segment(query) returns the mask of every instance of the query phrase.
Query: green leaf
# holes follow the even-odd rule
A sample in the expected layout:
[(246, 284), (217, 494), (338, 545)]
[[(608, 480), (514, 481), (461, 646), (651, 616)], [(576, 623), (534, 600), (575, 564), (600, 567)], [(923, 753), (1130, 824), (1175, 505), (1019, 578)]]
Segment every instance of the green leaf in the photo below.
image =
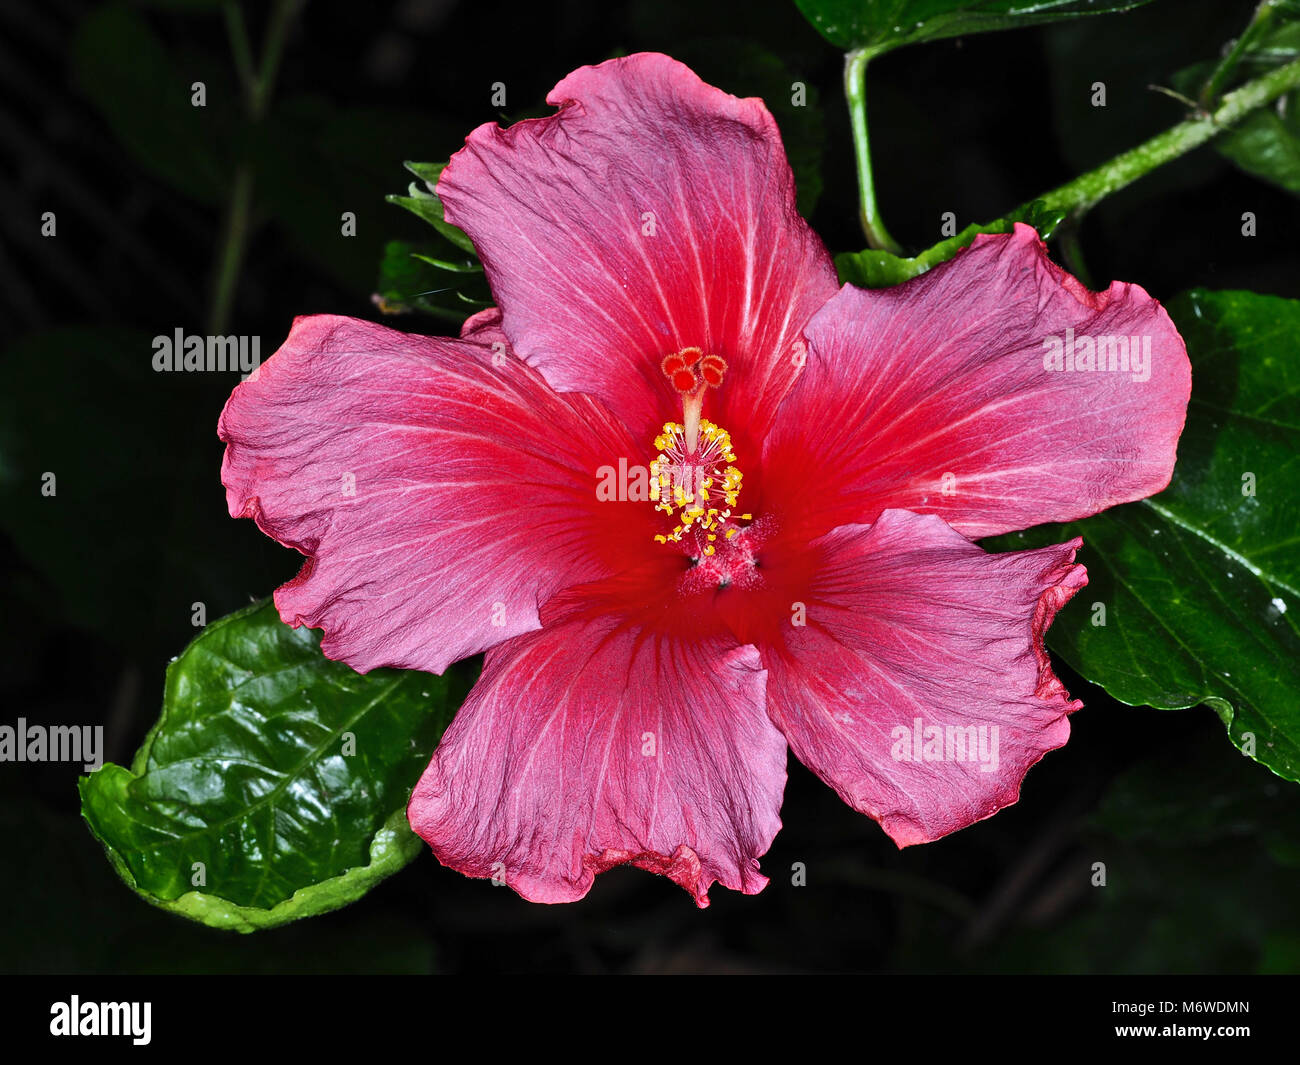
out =
[(446, 222), (443, 207), (436, 194), (436, 186), (446, 163), (405, 162), (404, 166), (420, 180), (409, 185), (409, 196), (389, 195), (386, 201), (403, 207), (432, 226), (435, 232), (429, 236), (437, 244), (418, 246), (402, 241), (389, 241), (380, 268), (376, 302), (385, 313), (424, 312), (449, 321), (460, 322), (469, 314), (492, 305), (491, 295), (472, 241), (462, 230)]
[[(375, 301), (384, 313), (391, 314), (419, 311), (459, 325), (476, 308), (490, 307), (490, 293), (480, 264), (473, 258), (448, 259), (429, 254), (430, 248), (401, 241), (389, 241), (381, 261)], [(444, 254), (451, 255), (457, 252), (443, 241)]]
[(915, 277), (952, 258), (982, 233), (1005, 233), (1011, 231), (1016, 220), (1032, 225), (1044, 240), (1049, 238), (1066, 215), (1064, 211), (1048, 211), (1042, 201), (1035, 200), (1007, 217), (985, 224), (972, 224), (953, 236), (910, 258), (897, 256), (887, 251), (870, 249), (852, 253), (841, 253), (834, 258), (841, 283), (850, 283), (863, 288), (879, 288), (892, 286)]
[(874, 249), (836, 255), (834, 261), (841, 283), (849, 283), (862, 288), (879, 288), (890, 287), (920, 275), (937, 265), (952, 258), (960, 251), (969, 246), (976, 236), (982, 233), (1004, 233), (1012, 231), (1011, 220), (1001, 219), (989, 224), (972, 224), (955, 235), (910, 258), (895, 255), (887, 251)]
[(146, 974), (214, 974), (429, 973), (436, 969), (436, 948), (416, 907), (409, 915), (397, 913), (380, 898), (319, 922), (298, 922), (254, 936), (221, 935), (198, 923), (179, 921), (163, 909), (143, 905), (131, 892), (124, 891), (114, 870), (78, 815), (48, 810), (27, 788), (6, 795), (0, 806), (0, 847), (12, 870), (57, 870), (59, 874), (0, 877), (0, 912), (23, 914), (23, 920), (11, 922), (0, 937), (0, 970), (11, 973)]
[(453, 262), (437, 258), (427, 254), (414, 251), (410, 253), (413, 258), (446, 272), (468, 274), (482, 274), (484, 271), (482, 266), (472, 261)]
[(272, 603), (265, 601), (214, 622), (167, 668), (162, 715), (128, 769), (110, 763), (81, 781), (82, 815), (126, 883), (153, 905), (211, 926), (249, 932), (332, 910), (352, 902), (411, 860), (422, 846), (404, 823), (407, 797), (466, 690), (466, 677), (453, 671), (441, 677), (414, 671), (377, 670), (363, 676), (322, 656), (314, 632), (283, 625)]
[(1239, 125), (1213, 141), (1215, 149), (1245, 171), (1280, 186), (1293, 194), (1300, 195), (1300, 116), (1297, 112), (1300, 101), (1300, 92), (1288, 98), (1289, 106), (1282, 115), (1273, 110), (1258, 111), (1250, 115)]
[(879, 54), (907, 44), (983, 32), (1011, 29), (1074, 17), (1123, 11), (1147, 4), (1151, 0), (796, 0), (797, 7), (824, 38), (843, 50), (867, 48)]
[(445, 220), (443, 207), (436, 194), (436, 185), (446, 163), (420, 163), (408, 161), (403, 164), (425, 184), (423, 189), (415, 182), (410, 183), (408, 196), (390, 195), (386, 197), (388, 202), (402, 206), (433, 226), (443, 237), (468, 254), (477, 255), (472, 242), (463, 231)]
[[(398, 166), (412, 143), (445, 143), (451, 136), (441, 125), (423, 116), (395, 110), (339, 107), (321, 96), (302, 94), (279, 100), (250, 140), (250, 159), (255, 169), (254, 191), (258, 206), (257, 215), (284, 228), (306, 260), (326, 270), (350, 289), (362, 291), (373, 283), (375, 266), (391, 233), (392, 210), (382, 203)], [(355, 229), (349, 237), (341, 234), (343, 212), (355, 215)]]
[[(1221, 78), (1218, 95), (1276, 67), (1300, 58), (1300, 4), (1289, 3), (1260, 8), (1242, 36), (1221, 61), (1200, 63), (1179, 71), (1172, 79), (1176, 89), (1203, 98), (1210, 94), (1216, 76)], [(1271, 108), (1255, 111), (1211, 142), (1215, 151), (1245, 171), (1300, 196), (1300, 95), (1298, 91), (1282, 96)]]
[[(1163, 494), (1065, 526), (1047, 526), (995, 539), (991, 545), (1003, 549), (1035, 546), (1081, 534), (1091, 583), (1050, 629), (1048, 641), (1077, 671), (1124, 703), (1177, 710), (1205, 703), (1217, 712), (1235, 745), (1285, 779), (1300, 781), (1300, 628), (1300, 554), (1294, 550), (1300, 517), (1300, 365), (1294, 358), (1294, 337), (1300, 334), (1300, 302), (1250, 293), (1194, 290), (1172, 301), (1168, 309), (1187, 343), (1193, 366), (1193, 391), (1173, 482)], [(1096, 603), (1106, 608), (1101, 625)]]

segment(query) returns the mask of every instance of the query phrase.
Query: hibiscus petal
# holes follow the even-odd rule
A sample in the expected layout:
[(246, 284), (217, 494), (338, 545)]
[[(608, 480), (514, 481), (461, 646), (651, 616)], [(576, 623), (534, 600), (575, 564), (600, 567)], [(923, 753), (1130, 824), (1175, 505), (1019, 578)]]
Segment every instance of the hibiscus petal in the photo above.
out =
[(799, 334), (809, 317), (838, 287), (825, 247), (796, 212), (793, 180), (776, 124), (760, 100), (736, 98), (703, 83), (689, 68), (661, 54), (639, 54), (580, 69), (561, 81), (547, 98), (559, 113), (502, 129), (490, 123), (475, 130), (444, 171), (437, 187), (449, 221), (465, 230), (475, 242), (514, 348), (558, 389), (597, 393), (640, 434), (651, 433), (679, 411), (680, 398), (660, 372), (661, 357), (692, 345), (725, 358), (729, 366), (716, 411), (704, 413), (737, 432), (742, 421), (757, 441), (800, 370)]
[[(803, 596), (806, 625), (786, 624), (784, 645), (764, 649), (770, 713), (797, 756), (856, 809), (876, 819), (899, 846), (931, 841), (989, 816), (1018, 799), (1020, 783), (1030, 766), (1069, 738), (1068, 714), (1079, 708), (1052, 672), (1042, 639), (1057, 610), (1086, 583), (1086, 571), (1072, 560), (1081, 540), (1033, 551), (989, 555), (935, 517), (889, 510), (872, 526), (840, 526), (804, 549), (816, 557), (815, 575)], [(777, 570), (791, 562), (774, 554), (765, 561)]]
[[(894, 288), (867, 292), (846, 286), (807, 327), (811, 355), (803, 377), (782, 407), (764, 450), (763, 489), (771, 507), (780, 507), (813, 536), (840, 524), (872, 521), (886, 507), (938, 514), (970, 538), (1083, 517), (1158, 492), (1169, 483), (1190, 392), (1190, 368), (1184, 344), (1161, 306), (1137, 286), (1118, 282), (1095, 294), (1050, 262), (1033, 229), (1019, 224), (1013, 234), (978, 237), (968, 250), (917, 279)], [(1133, 371), (1095, 371), (1045, 370), (1046, 338), (1071, 336), (1082, 346), (1082, 338), (1147, 338), (1149, 380), (1136, 380)]]
[(785, 780), (785, 742), (765, 714), (764, 677), (756, 650), (717, 639), (681, 640), (592, 616), (552, 622), (488, 653), (482, 677), (450, 726), (410, 801), (409, 821), (442, 863), (469, 876), (501, 879), (529, 901), (570, 902), (588, 894), (597, 873), (628, 863), (673, 878), (705, 908), (713, 882), (752, 895), (768, 883), (757, 865), (781, 825), (778, 814)]
[(495, 351), (513, 353), (507, 337), (501, 328), (501, 310), (496, 307), (489, 307), (470, 316), (463, 322), (460, 333), (460, 338), (493, 347)]
[(409, 335), (356, 319), (319, 316), (297, 319), (282, 348), (232, 394), (221, 417), (219, 435), (228, 445), (222, 471), (231, 515), (251, 517), (273, 538), (310, 556), (298, 577), (281, 587), (274, 598), (285, 623), (324, 628), (323, 652), (363, 672), (384, 665), (440, 672), (458, 659), (540, 626), (537, 607), (557, 590), (621, 570), (644, 555), (656, 526), (646, 503), (596, 502), (597, 470), (632, 451), (624, 430), (589, 396), (560, 396), (521, 361), (479, 344)]

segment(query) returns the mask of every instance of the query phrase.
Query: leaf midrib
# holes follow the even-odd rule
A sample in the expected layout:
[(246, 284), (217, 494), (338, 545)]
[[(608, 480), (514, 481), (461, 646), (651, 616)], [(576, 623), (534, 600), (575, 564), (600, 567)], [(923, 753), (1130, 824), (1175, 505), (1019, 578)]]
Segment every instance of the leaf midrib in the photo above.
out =
[(1182, 519), (1172, 511), (1149, 498), (1140, 501), (1142, 505), (1146, 506), (1167, 522), (1199, 538), (1236, 562), (1260, 580), (1300, 598), (1300, 591), (1293, 587), (1284, 580), (1266, 571), (1246, 557), (1207, 532)]
[[(401, 674), (379, 692), (340, 727), (331, 731), (329, 736), (291, 769), (285, 772), (283, 779), (264, 795), (235, 813), (218, 821), (207, 823), (201, 828), (189, 833), (172, 837), (165, 846), (172, 846), (203, 835), (237, 821), (251, 816), (263, 807), (274, 803), (294, 780), (303, 774), (307, 767), (315, 762), (344, 730), (345, 732), (409, 677)], [(179, 805), (188, 806), (194, 805), (177, 800)], [(134, 779), (141, 780), (148, 771)]]

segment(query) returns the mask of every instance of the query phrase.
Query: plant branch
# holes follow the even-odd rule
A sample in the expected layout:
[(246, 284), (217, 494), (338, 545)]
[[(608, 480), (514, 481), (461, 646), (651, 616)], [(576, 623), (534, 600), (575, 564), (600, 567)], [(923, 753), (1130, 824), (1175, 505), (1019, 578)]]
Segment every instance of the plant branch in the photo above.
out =
[(239, 274), (241, 270), (251, 221), (253, 181), (252, 168), (246, 161), (236, 168), (226, 212), (214, 275), (215, 279), (208, 325), (208, 335), (224, 335), (229, 321)]
[(261, 65), (254, 86), (251, 104), (251, 116), (255, 122), (261, 119), (265, 111), (278, 71), (288, 33), (299, 11), (305, 5), (305, 0), (277, 0), (270, 14), (263, 48)]
[(1224, 96), (1214, 112), (1197, 114), (1100, 166), (1039, 197), (1049, 210), (1060, 210), (1076, 221), (1105, 197), (1125, 187), (1152, 170), (1183, 155), (1225, 131), (1255, 110), (1300, 87), (1300, 59), (1272, 70)]
[(246, 105), (251, 109), (253, 99), (256, 74), (242, 9), (236, 0), (228, 0), (223, 5), (223, 13), (231, 52), (239, 82), (245, 97)]
[(867, 119), (866, 86), (866, 67), (875, 53), (870, 49), (858, 49), (847, 53), (845, 57), (844, 84), (850, 115), (856, 165), (859, 183), (861, 225), (868, 244), (872, 249), (881, 249), (900, 255), (901, 249), (887, 231), (877, 207), (870, 153)]
[(1200, 96), (1200, 105), (1207, 109), (1214, 106), (1219, 94), (1249, 46), (1261, 35), (1271, 21), (1277, 5), (1277, 0), (1261, 0), (1256, 9), (1249, 24), (1238, 37), (1227, 54), (1223, 57), (1202, 89)]

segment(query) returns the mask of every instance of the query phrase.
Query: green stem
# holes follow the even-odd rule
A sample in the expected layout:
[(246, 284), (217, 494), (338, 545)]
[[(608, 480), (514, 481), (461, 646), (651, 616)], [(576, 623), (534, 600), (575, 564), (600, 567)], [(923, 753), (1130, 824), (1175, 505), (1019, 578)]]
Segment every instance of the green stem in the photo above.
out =
[[(241, 10), (234, 1), (225, 5), (225, 17), (236, 69), (245, 90), (250, 124), (256, 126), (264, 117), (278, 71), (289, 29), (305, 0), (276, 0), (268, 19), (260, 66), (255, 74)], [(236, 167), (213, 274), (214, 279), (208, 326), (209, 335), (224, 335), (230, 318), (252, 222), (254, 171), (246, 157)]]
[(850, 114), (856, 166), (859, 180), (860, 206), (860, 220), (868, 246), (900, 255), (901, 249), (887, 231), (877, 207), (870, 153), (867, 122), (866, 83), (866, 67), (875, 53), (869, 49), (857, 49), (846, 54), (844, 73), (845, 92)]
[(1039, 197), (1049, 210), (1060, 210), (1076, 221), (1105, 197), (1125, 187), (1149, 172), (1205, 143), (1229, 128), (1251, 112), (1300, 87), (1300, 59), (1268, 72), (1226, 95), (1213, 113), (1196, 115), (1066, 184)]
[(246, 161), (237, 167), (226, 212), (214, 275), (215, 280), (208, 324), (208, 335), (224, 335), (230, 318), (238, 279), (242, 266), (250, 225), (253, 197), (253, 176), (251, 167)]
[(1228, 53), (1220, 62), (1204, 86), (1200, 95), (1200, 105), (1205, 108), (1213, 106), (1219, 94), (1238, 64), (1249, 45), (1255, 41), (1271, 21), (1277, 4), (1277, 0), (1261, 0), (1256, 9), (1250, 22), (1236, 40)]
[(236, 0), (228, 0), (223, 6), (223, 13), (232, 56), (241, 87), (244, 93), (247, 106), (251, 109), (256, 74), (242, 9)]
[(254, 121), (259, 121), (262, 117), (270, 97), (289, 30), (301, 8), (305, 5), (306, 0), (276, 0), (269, 18), (263, 49), (262, 61), (252, 96), (251, 115)]

